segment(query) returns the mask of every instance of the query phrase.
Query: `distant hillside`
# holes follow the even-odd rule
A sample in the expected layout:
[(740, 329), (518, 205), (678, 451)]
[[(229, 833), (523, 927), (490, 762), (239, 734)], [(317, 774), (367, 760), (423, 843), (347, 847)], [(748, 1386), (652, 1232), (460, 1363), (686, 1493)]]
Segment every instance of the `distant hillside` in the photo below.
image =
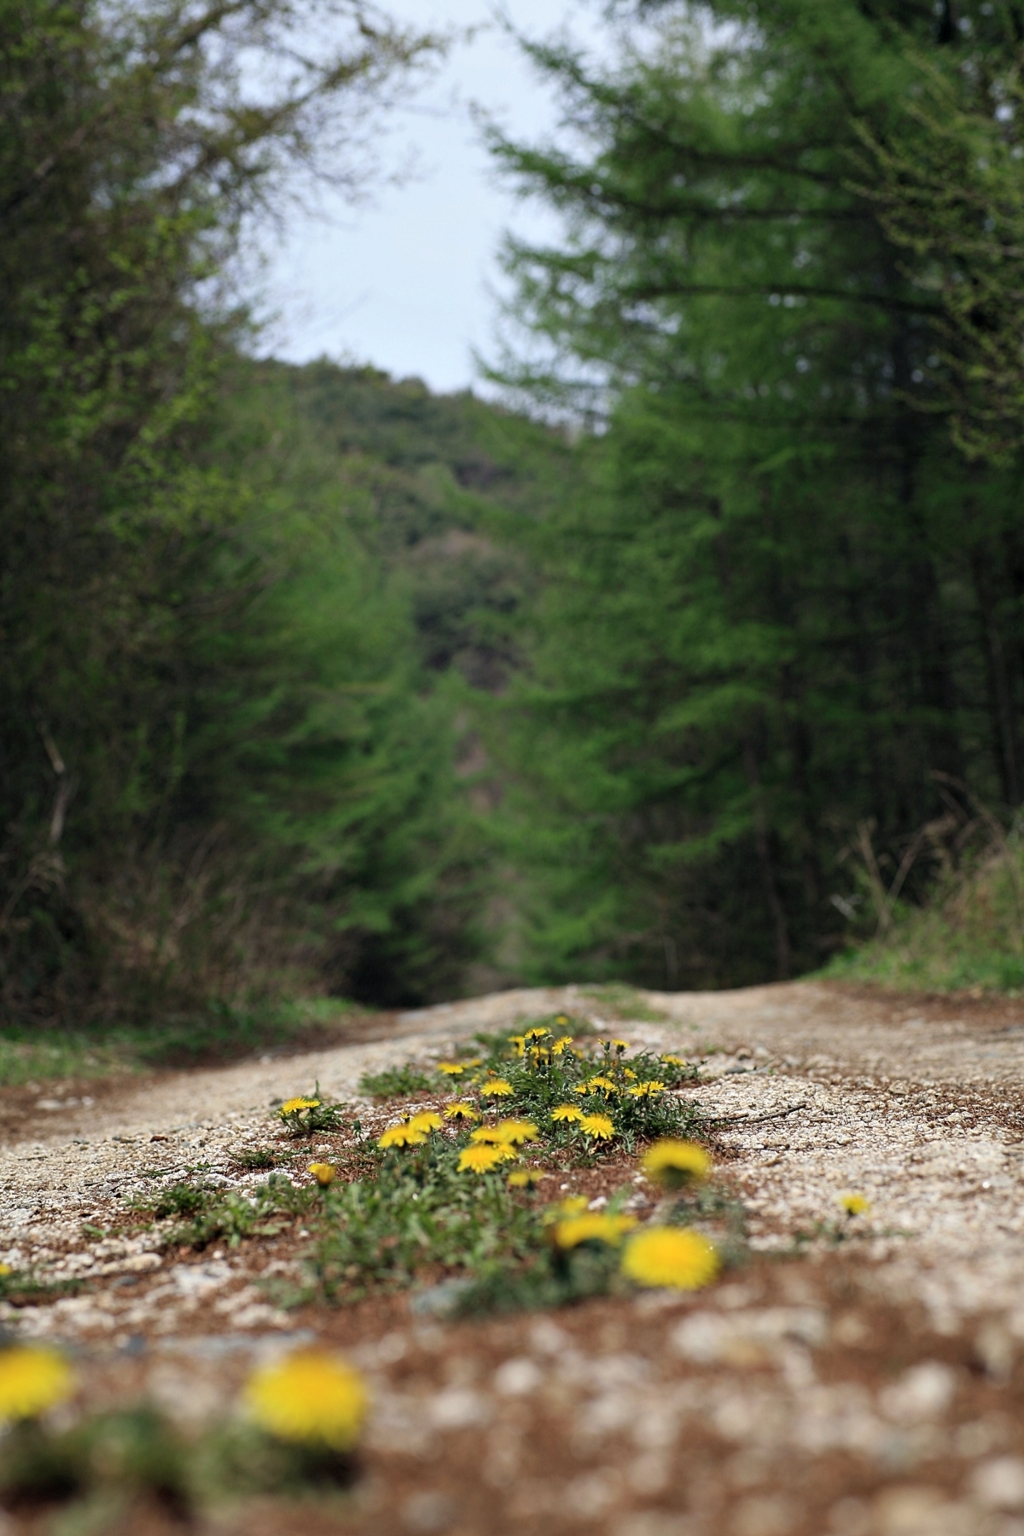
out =
[(281, 488), (320, 499), (337, 487), (339, 509), (349, 527), (390, 570), (404, 572), (425, 665), (436, 672), (455, 667), (468, 682), (492, 692), (500, 690), (516, 657), (510, 620), (518, 608), (528, 573), (516, 540), (492, 538), (517, 520), (540, 521), (562, 500), (577, 476), (577, 455), (560, 433), (465, 392), (437, 396), (419, 379), (396, 380), (372, 367), (344, 368), (325, 360), (300, 367), (273, 361), (239, 362), (224, 381), (234, 436), (232, 456), (241, 455), (250, 474), (257, 458)]

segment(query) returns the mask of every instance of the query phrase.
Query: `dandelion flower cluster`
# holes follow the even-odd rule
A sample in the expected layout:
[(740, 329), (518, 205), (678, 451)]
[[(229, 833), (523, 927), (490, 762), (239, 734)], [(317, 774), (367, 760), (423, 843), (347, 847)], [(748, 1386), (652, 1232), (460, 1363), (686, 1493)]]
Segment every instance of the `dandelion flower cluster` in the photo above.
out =
[(551, 1120), (558, 1122), (580, 1122), (584, 1117), (583, 1113), (577, 1106), (570, 1104), (561, 1104), (554, 1107), (551, 1111)]
[(636, 1225), (636, 1218), (626, 1215), (586, 1212), (564, 1216), (554, 1224), (552, 1231), (554, 1241), (559, 1248), (567, 1250), (589, 1241), (599, 1241), (609, 1246), (617, 1246), (625, 1235)]
[(854, 1217), (869, 1213), (871, 1208), (870, 1201), (862, 1193), (856, 1192), (843, 1193), (837, 1197), (838, 1202), (848, 1217)]
[(445, 1118), (451, 1120), (457, 1120), (472, 1121), (480, 1118), (480, 1113), (473, 1105), (460, 1101), (451, 1104), (444, 1110)]
[(691, 1229), (650, 1226), (631, 1238), (624, 1251), (621, 1266), (624, 1274), (640, 1286), (690, 1290), (699, 1289), (715, 1278), (720, 1267), (718, 1251), (710, 1241)]
[(332, 1164), (323, 1162), (314, 1162), (309, 1165), (308, 1170), (314, 1177), (318, 1185), (322, 1188), (327, 1188), (333, 1181), (336, 1175), (336, 1169)]
[(654, 1094), (664, 1091), (666, 1084), (658, 1080), (649, 1080), (630, 1087), (626, 1090), (629, 1095), (636, 1098), (649, 1097)]
[(685, 1059), (675, 1054), (663, 1054), (660, 1058), (662, 1064), (679, 1067), (683, 1067), (687, 1065)]
[(511, 1084), (503, 1079), (491, 1079), (480, 1088), (481, 1097), (504, 1097), (511, 1096), (514, 1091)]
[(516, 1169), (508, 1175), (506, 1182), (510, 1188), (531, 1188), (537, 1185), (545, 1176), (543, 1169)]
[(387, 1129), (378, 1140), (377, 1146), (385, 1150), (394, 1147), (401, 1147), (421, 1145), (427, 1140), (426, 1131), (414, 1127), (411, 1121), (404, 1121)]
[(598, 1074), (575, 1087), (574, 1092), (585, 1095), (603, 1091), (606, 1096), (616, 1092), (616, 1085), (610, 1079), (605, 1076)]
[(692, 1142), (669, 1139), (664, 1139), (653, 1144), (644, 1155), (641, 1161), (641, 1170), (655, 1182), (669, 1189), (677, 1189), (706, 1177), (712, 1169), (712, 1159), (702, 1146)]
[(472, 1172), (480, 1174), (491, 1172), (503, 1162), (516, 1158), (515, 1149), (507, 1144), (485, 1144), (477, 1143), (464, 1148), (459, 1156), (458, 1167), (459, 1172)]
[(28, 1346), (14, 1346), (0, 1351), (0, 1421), (33, 1418), (67, 1399), (75, 1389), (75, 1375), (65, 1358), (54, 1350)]
[(612, 1120), (607, 1116), (600, 1114), (590, 1114), (582, 1117), (579, 1123), (582, 1131), (591, 1138), (602, 1140), (610, 1140), (614, 1134), (614, 1125)]
[(279, 1115), (283, 1118), (307, 1110), (319, 1108), (321, 1104), (321, 1100), (302, 1097), (298, 1097), (287, 1100), (280, 1106)]
[(499, 1122), (494, 1128), (498, 1141), (512, 1145), (517, 1145), (536, 1138), (538, 1128), (534, 1122), (520, 1119), (507, 1119)]
[(250, 1415), (260, 1427), (282, 1440), (313, 1445), (324, 1445), (335, 1451), (349, 1451), (356, 1442), (366, 1413), (367, 1393), (361, 1376), (344, 1362), (323, 1354), (304, 1351), (257, 1370), (249, 1380), (245, 1392), (245, 1399)]

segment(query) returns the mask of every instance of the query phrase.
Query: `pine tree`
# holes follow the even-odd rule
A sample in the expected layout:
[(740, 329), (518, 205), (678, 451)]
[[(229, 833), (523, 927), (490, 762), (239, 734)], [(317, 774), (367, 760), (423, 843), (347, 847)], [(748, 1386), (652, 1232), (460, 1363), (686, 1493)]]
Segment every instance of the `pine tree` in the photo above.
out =
[[(933, 775), (969, 776), (981, 794), (1013, 807), (1023, 796), (1017, 721), (1023, 697), (1020, 533), (1012, 469), (971, 467), (953, 446), (940, 339), (950, 314), (893, 237), (892, 217), (865, 188), (872, 144), (897, 142), (924, 51), (946, 46), (924, 8), (780, 2), (713, 5), (718, 43), (674, 12), (663, 13), (658, 36), (602, 74), (562, 46), (529, 50), (562, 94), (565, 141), (525, 148), (493, 133), (492, 149), (507, 173), (567, 217), (562, 247), (508, 246), (521, 307), (549, 357), (503, 375), (546, 404), (606, 415), (601, 472), (591, 496), (548, 537), (555, 575), (536, 614), (535, 682), (509, 721), (510, 753), (534, 788), (522, 821), (550, 829), (520, 833), (544, 873), (534, 911), (541, 964), (593, 965), (672, 985), (744, 980), (813, 967), (841, 940), (852, 877), (835, 862), (867, 833), (877, 840), (890, 881), (941, 805)], [(906, 892), (928, 873), (926, 859), (898, 875)]]

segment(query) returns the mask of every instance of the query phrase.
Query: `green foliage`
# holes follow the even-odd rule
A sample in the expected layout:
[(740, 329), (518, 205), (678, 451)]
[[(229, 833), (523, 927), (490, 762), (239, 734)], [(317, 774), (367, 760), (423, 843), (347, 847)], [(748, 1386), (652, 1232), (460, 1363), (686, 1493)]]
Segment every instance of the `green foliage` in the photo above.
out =
[[(492, 134), (497, 161), (519, 186), (565, 214), (565, 239), (539, 249), (511, 242), (507, 265), (518, 283), (517, 316), (531, 329), (529, 362), (507, 361), (502, 377), (537, 403), (602, 423), (585, 462), (590, 484), (523, 536), (546, 575), (529, 616), (529, 663), (490, 719), (489, 743), (511, 782), (504, 809), (507, 859), (519, 871), (520, 931), (532, 980), (614, 978), (668, 987), (733, 985), (815, 969), (847, 941), (851, 850), (870, 821), (888, 884), (942, 810), (943, 776), (958, 778), (1005, 812), (1024, 798), (1024, 548), (1017, 506), (1018, 464), (970, 464), (956, 448), (948, 413), (971, 368), (946, 362), (952, 313), (930, 247), (913, 260), (881, 195), (888, 185), (865, 145), (903, 143), (924, 57), (950, 90), (982, 93), (973, 53), (944, 42), (930, 15), (902, 5), (724, 2), (710, 6), (716, 34), (667, 10), (639, 46), (600, 70), (561, 45), (529, 50), (561, 95), (567, 131), (560, 142), (522, 146)], [(915, 851), (901, 879), (905, 899), (923, 900), (936, 866)], [(999, 65), (1009, 79), (1019, 44), (1007, 38)], [(992, 334), (1013, 349), (1017, 333), (1000, 319)], [(960, 178), (952, 194), (962, 210), (974, 187)], [(997, 47), (999, 19), (985, 23), (986, 49)], [(1000, 176), (1015, 166), (1010, 128)], [(973, 139), (957, 149), (965, 176)]]
[(202, 1249), (215, 1242), (226, 1242), (229, 1247), (237, 1247), (245, 1238), (277, 1236), (295, 1218), (308, 1212), (316, 1200), (316, 1187), (297, 1186), (282, 1174), (272, 1173), (266, 1184), (259, 1186), (250, 1197), (230, 1189), (226, 1191), (203, 1184), (179, 1184), (159, 1192), (153, 1198), (137, 1198), (132, 1205), (133, 1210), (150, 1214), (156, 1219), (183, 1218), (180, 1223), (166, 1230), (165, 1239), (168, 1245), (181, 1245)]
[(207, 1186), (183, 1184), (177, 1184), (162, 1190), (157, 1201), (151, 1208), (153, 1217), (158, 1220), (173, 1216), (192, 1218), (204, 1211), (210, 1206), (214, 1192)]
[(242, 1149), (233, 1155), (236, 1162), (243, 1168), (250, 1171), (262, 1171), (269, 1170), (275, 1167), (279, 1159), (279, 1154), (272, 1149), (266, 1148), (257, 1149)]
[(206, 1430), (200, 1440), (181, 1431), (154, 1405), (143, 1402), (106, 1412), (91, 1413), (69, 1427), (54, 1427), (35, 1420), (18, 1422), (6, 1436), (0, 1454), (0, 1502), (11, 1509), (52, 1506), (65, 1511), (58, 1528), (89, 1533), (138, 1522), (148, 1510), (159, 1524), (192, 1525), (200, 1510), (230, 1495), (335, 1492), (353, 1481), (353, 1458), (305, 1444), (289, 1444), (236, 1419)]
[(316, 1252), (314, 1273), (318, 1286), (329, 1299), (350, 1301), (378, 1287), (406, 1287), (414, 1281), (417, 1271), (435, 1265), (454, 1270), (474, 1269), (501, 1254), (516, 1258), (525, 1255), (536, 1240), (533, 1211), (516, 1200), (505, 1184), (505, 1173), (481, 1178), (457, 1171), (460, 1143), (447, 1143), (434, 1136), (425, 1146), (386, 1154), (374, 1180), (358, 1180), (328, 1189), (321, 1237)]
[(878, 924), (875, 937), (835, 958), (823, 974), (839, 979), (873, 982), (904, 989), (996, 991), (1018, 993), (1024, 990), (1024, 865), (1019, 824), (1007, 838), (972, 851), (957, 868), (949, 864), (937, 879), (929, 900), (923, 907), (895, 902), (887, 921)]
[(474, 946), (463, 892), (477, 853), (453, 799), (451, 704), (425, 687), (408, 600), (360, 543), (322, 464), (314, 505), (302, 504), (309, 475), (272, 485), (273, 446), (253, 454), (251, 479), (229, 399), (232, 349), (249, 334), (245, 314), (218, 300), (227, 269), (250, 238), (252, 217), (280, 193), (285, 173), (323, 168), (355, 185), (373, 165), (350, 121), (431, 56), (438, 40), (365, 19), (360, 3), (325, 9), (287, 0), (182, 8), (176, 3), (52, 8), (32, 0), (9, 0), (0, 28), (3, 115), (0, 388), (7, 403), (0, 469), (5, 564), (0, 589), (0, 707), (8, 724), (0, 773), (0, 993), (5, 1019), (190, 1017), (193, 1030), (209, 997), (247, 1006), (290, 983), (345, 986), (359, 969), (390, 975), (400, 997), (450, 984)]
[(384, 1099), (409, 1096), (437, 1089), (437, 1078), (414, 1064), (408, 1063), (396, 1067), (383, 1069), (375, 1073), (364, 1073), (359, 1082), (359, 1091), (376, 1099)]
[[(688, 1137), (699, 1133), (700, 1115), (695, 1103), (661, 1092), (661, 1088), (676, 1088), (698, 1076), (696, 1069), (641, 1050), (625, 1057), (623, 1044), (607, 1040), (592, 1051), (558, 1048), (558, 1019), (525, 1024), (522, 1034), (496, 1038), (478, 1071), (470, 1074), (465, 1086), (485, 1098), (491, 1076), (508, 1083), (511, 1093), (498, 1100), (502, 1113), (538, 1122), (547, 1144), (589, 1161), (597, 1154), (598, 1144), (576, 1120), (552, 1120), (550, 1112), (560, 1105), (573, 1104), (585, 1115), (607, 1116), (614, 1130), (608, 1140), (632, 1152), (639, 1141), (664, 1136)], [(646, 1084), (662, 1085), (653, 1092), (644, 1092)], [(457, 1079), (461, 1092), (465, 1080)]]
[(1024, 413), (1024, 373), (1016, 340), (1021, 292), (1024, 224), (1024, 148), (1019, 127), (1024, 40), (1016, 7), (1004, 1), (947, 9), (930, 47), (915, 28), (904, 39), (911, 72), (899, 112), (884, 124), (865, 116), (856, 123), (865, 147), (857, 180), (920, 290), (936, 307), (937, 351), (914, 378), (921, 400), (948, 413), (953, 437), (969, 456), (1005, 459), (1021, 450)]
[(15, 1087), (59, 1079), (89, 1080), (155, 1069), (224, 1061), (271, 1050), (312, 1049), (329, 1041), (344, 1041), (357, 1010), (340, 1000), (328, 999), (326, 1009), (315, 1006), (316, 999), (274, 1000), (246, 1008), (234, 1008), (215, 1000), (188, 1012), (159, 1016), (113, 1027), (98, 1019), (76, 1028), (51, 1027), (40, 1038), (40, 1031), (29, 1024), (15, 1022), (6, 1026), (0, 1044), (0, 1087)]
[(88, 1531), (97, 1516), (108, 1521), (125, 1516), (132, 1502), (147, 1495), (178, 1520), (187, 1520), (196, 1505), (198, 1491), (192, 1450), (155, 1409), (142, 1405), (92, 1416), (66, 1430), (51, 1432), (32, 1419), (15, 1425), (5, 1440), (0, 1465), (0, 1497), (7, 1506), (37, 1503), (80, 1501), (79, 1512)]

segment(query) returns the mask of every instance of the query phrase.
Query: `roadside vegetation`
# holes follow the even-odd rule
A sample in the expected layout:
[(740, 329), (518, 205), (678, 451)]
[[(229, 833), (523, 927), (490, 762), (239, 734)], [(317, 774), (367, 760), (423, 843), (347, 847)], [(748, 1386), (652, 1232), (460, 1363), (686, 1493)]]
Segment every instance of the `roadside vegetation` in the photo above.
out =
[[(477, 1037), (445, 1062), (408, 1065), (365, 1078), (361, 1086), (379, 1105), (372, 1123), (314, 1093), (282, 1104), (277, 1113), (281, 1132), (293, 1148), (240, 1151), (240, 1164), (249, 1168), (281, 1163), (252, 1194), (218, 1190), (200, 1179), (159, 1190), (133, 1207), (134, 1216), (159, 1222), (163, 1244), (200, 1249), (305, 1233), (307, 1278), (287, 1297), (293, 1306), (309, 1299), (345, 1306), (375, 1293), (417, 1287), (437, 1313), (471, 1313), (554, 1305), (630, 1288), (623, 1257), (644, 1216), (660, 1229), (695, 1229), (683, 1250), (705, 1281), (744, 1253), (742, 1209), (708, 1182), (713, 1160), (700, 1142), (709, 1131), (685, 1089), (697, 1071), (674, 1053), (654, 1054), (627, 1041), (591, 1036), (584, 1022), (563, 1015), (528, 1022), (518, 1034)], [(560, 1185), (584, 1176), (608, 1192), (561, 1197)], [(320, 1152), (300, 1184), (294, 1176), (309, 1161), (314, 1136)], [(711, 1225), (717, 1245), (695, 1230)], [(324, 1138), (338, 1150), (324, 1161)]]
[(960, 868), (942, 871), (924, 907), (897, 903), (890, 904), (875, 936), (839, 957), (824, 971), (826, 976), (908, 990), (1020, 994), (1024, 987), (1024, 861), (1019, 834), (1015, 830), (996, 847), (966, 859)]

